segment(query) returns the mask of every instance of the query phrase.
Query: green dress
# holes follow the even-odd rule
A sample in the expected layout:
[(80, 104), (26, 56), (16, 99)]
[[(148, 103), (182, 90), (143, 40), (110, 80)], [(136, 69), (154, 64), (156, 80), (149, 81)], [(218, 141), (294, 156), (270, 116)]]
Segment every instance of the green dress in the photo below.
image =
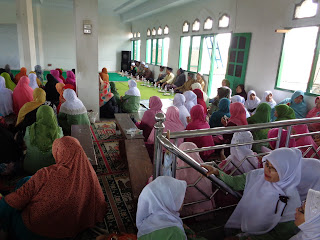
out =
[[(252, 124), (267, 123), (271, 121), (271, 116), (270, 118), (271, 112), (271, 108), (269, 104), (265, 103), (260, 103), (262, 104), (259, 104), (256, 110), (255, 114), (247, 119), (248, 123), (248, 124)], [(262, 129), (260, 130), (256, 130), (252, 131), (253, 138), (254, 140), (258, 140), (267, 139), (268, 137), (268, 133), (270, 129)], [(252, 150), (257, 153), (261, 153), (261, 148), (262, 146), (269, 147), (269, 143), (267, 142), (265, 143), (259, 143), (253, 144)]]
[(138, 112), (140, 105), (140, 96), (136, 96), (126, 95), (122, 97), (122, 101), (121, 106), (122, 111), (128, 113)]
[(116, 86), (114, 82), (110, 82), (111, 91), (113, 94), (116, 101), (119, 106), (120, 103), (120, 96), (116, 88)]
[[(30, 127), (27, 127), (24, 139), (27, 149), (26, 158), (25, 156), (24, 163), (24, 169), (27, 173), (32, 174), (36, 173), (39, 169), (55, 164), (55, 160), (52, 154), (52, 150), (50, 149), (49, 151), (45, 152), (40, 151), (40, 149), (36, 146), (32, 144), (31, 145), (30, 134)], [(60, 130), (58, 138), (59, 138), (63, 137), (63, 133), (61, 128), (59, 128)]]
[(176, 227), (169, 227), (167, 228), (161, 229), (142, 236), (137, 239), (140, 240), (184, 240), (186, 239), (186, 235), (185, 234), (180, 228)]
[[(259, 235), (253, 235), (249, 236), (251, 240), (287, 240), (289, 239), (297, 233), (298, 229), (295, 225), (293, 220), (288, 222), (285, 222), (279, 223), (269, 232), (265, 234)], [(224, 182), (235, 191), (243, 191), (245, 188), (246, 181), (246, 177), (248, 173), (242, 174), (244, 175), (231, 176), (219, 170), (219, 174), (218, 178), (222, 180)], [(241, 237), (240, 240), (246, 240), (249, 238), (247, 237)]]
[(64, 135), (66, 135), (70, 136), (71, 134), (71, 126), (74, 125), (90, 125), (90, 122), (87, 113), (79, 114), (75, 115), (71, 115), (64, 113), (60, 112), (58, 115), (58, 121), (60, 126), (62, 127)]

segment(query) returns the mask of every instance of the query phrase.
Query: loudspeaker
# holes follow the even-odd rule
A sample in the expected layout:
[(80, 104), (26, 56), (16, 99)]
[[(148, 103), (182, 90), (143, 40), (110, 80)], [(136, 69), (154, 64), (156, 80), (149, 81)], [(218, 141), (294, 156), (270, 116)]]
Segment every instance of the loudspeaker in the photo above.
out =
[(130, 68), (130, 62), (122, 62), (121, 65), (121, 70), (126, 71), (128, 71)]
[(131, 61), (131, 51), (122, 51), (122, 55), (121, 62), (126, 62), (126, 63)]

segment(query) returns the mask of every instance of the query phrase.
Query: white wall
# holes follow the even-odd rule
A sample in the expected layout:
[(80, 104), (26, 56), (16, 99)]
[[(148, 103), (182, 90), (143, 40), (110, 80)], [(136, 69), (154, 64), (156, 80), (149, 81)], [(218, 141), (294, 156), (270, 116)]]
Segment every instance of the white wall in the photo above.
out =
[[(300, 26), (320, 23), (319, 16), (312, 19), (296, 20), (292, 20), (295, 3), (300, 2), (300, 0), (270, 0), (266, 1), (262, 0), (202, 0), (187, 4), (182, 7), (177, 7), (141, 20), (133, 21), (132, 26), (133, 32), (141, 32), (141, 58), (144, 62), (145, 56), (146, 32), (148, 28), (158, 27), (168, 25), (170, 30), (170, 49), (168, 66), (173, 67), (175, 72), (178, 67), (180, 40), (182, 34), (182, 28), (183, 22), (187, 20), (191, 23), (197, 18), (203, 23), (205, 19), (209, 16), (214, 19), (214, 29), (208, 33), (218, 33), (222, 31), (217, 28), (218, 18), (224, 13), (228, 13), (231, 17), (229, 32), (252, 32), (252, 37), (247, 70), (245, 82), (246, 90), (255, 89), (258, 95), (261, 96), (265, 90), (273, 90), (275, 101), (280, 101), (293, 94), (288, 91), (284, 91), (274, 90), (281, 51), (283, 35), (275, 33), (275, 29), (286, 27)], [(305, 97), (310, 106), (314, 104), (314, 97)], [(158, 67), (150, 67), (155, 70), (156, 76), (158, 73)], [(202, 34), (206, 31), (201, 30), (198, 34)]]

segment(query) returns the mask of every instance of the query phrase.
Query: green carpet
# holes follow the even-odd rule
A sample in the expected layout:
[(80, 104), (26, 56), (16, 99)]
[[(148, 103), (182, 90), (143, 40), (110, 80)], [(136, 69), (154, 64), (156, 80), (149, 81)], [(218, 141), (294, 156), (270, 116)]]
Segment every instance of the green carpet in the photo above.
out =
[[(157, 96), (161, 98), (162, 99), (172, 99), (175, 97), (173, 96), (163, 96), (163, 93), (159, 93), (158, 90), (159, 89), (149, 88), (145, 86), (141, 86), (139, 85), (143, 83), (141, 82), (137, 82), (137, 87), (139, 88), (141, 95), (141, 100), (149, 100), (149, 98), (153, 96)], [(115, 84), (120, 96), (124, 96), (126, 91), (129, 89), (128, 84), (127, 82), (116, 82)]]
[(110, 73), (109, 71), (108, 75), (109, 73), (109, 81), (116, 82), (127, 82), (129, 79), (127, 77), (123, 77), (117, 73)]

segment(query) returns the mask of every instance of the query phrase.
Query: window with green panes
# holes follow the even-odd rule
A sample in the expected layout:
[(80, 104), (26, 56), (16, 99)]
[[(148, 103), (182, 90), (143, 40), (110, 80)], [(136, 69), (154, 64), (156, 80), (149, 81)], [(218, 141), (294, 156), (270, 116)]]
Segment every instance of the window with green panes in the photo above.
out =
[(140, 49), (141, 41), (139, 40), (132, 40), (132, 57), (131, 55), (132, 60), (140, 61)]
[(166, 37), (168, 38), (154, 39), (149, 39), (147, 40), (146, 49), (146, 62), (150, 64), (157, 65), (167, 66), (168, 61), (170, 38)]
[(276, 89), (295, 90), (301, 90), (311, 94), (320, 94), (320, 71), (319, 54), (320, 50), (319, 29), (318, 25), (306, 27), (294, 28), (285, 33), (284, 36), (282, 51), (279, 65), (277, 81), (276, 82)]

